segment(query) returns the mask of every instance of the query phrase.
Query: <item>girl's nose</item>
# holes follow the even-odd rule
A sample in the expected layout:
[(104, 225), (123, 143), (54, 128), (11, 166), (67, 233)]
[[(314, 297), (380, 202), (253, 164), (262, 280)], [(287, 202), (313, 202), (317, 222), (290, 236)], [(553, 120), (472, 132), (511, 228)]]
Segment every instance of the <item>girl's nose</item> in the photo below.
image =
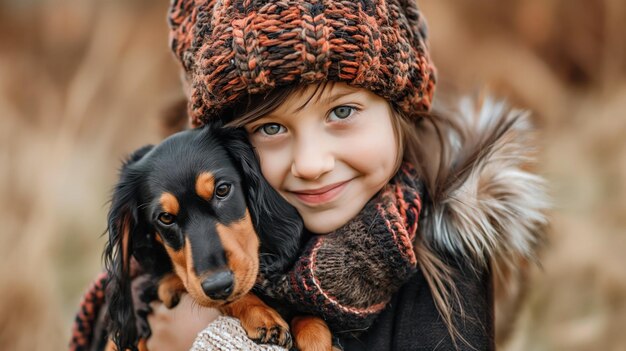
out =
[(313, 180), (317, 179), (334, 168), (335, 159), (329, 147), (320, 140), (315, 141), (315, 138), (307, 138), (307, 140), (302, 140), (296, 147), (293, 157), (293, 161), (291, 167), (291, 172), (295, 177), (309, 180)]

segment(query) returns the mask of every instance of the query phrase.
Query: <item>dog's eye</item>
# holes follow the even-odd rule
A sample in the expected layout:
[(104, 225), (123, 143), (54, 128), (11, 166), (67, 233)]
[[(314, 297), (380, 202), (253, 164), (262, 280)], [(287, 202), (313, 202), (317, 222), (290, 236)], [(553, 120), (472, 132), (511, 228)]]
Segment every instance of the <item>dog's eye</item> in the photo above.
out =
[(164, 225), (169, 225), (173, 224), (176, 218), (175, 216), (171, 214), (166, 212), (161, 212), (163, 213), (160, 213), (157, 219)]
[(224, 183), (217, 186), (215, 193), (218, 198), (222, 198), (226, 197), (229, 193), (231, 189), (231, 185), (226, 183)]

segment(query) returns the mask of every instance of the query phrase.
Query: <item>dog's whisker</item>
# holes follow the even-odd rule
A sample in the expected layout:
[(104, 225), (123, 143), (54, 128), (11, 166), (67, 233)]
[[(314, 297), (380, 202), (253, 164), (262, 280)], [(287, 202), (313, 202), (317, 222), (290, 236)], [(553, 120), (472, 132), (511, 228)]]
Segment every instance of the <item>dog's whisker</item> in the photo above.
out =
[(141, 204), (136, 207), (139, 209), (143, 209), (147, 208), (150, 204), (150, 202), (146, 202), (146, 203)]
[(192, 299), (191, 302), (191, 307), (192, 311), (200, 313), (200, 309), (202, 306), (194, 299)]

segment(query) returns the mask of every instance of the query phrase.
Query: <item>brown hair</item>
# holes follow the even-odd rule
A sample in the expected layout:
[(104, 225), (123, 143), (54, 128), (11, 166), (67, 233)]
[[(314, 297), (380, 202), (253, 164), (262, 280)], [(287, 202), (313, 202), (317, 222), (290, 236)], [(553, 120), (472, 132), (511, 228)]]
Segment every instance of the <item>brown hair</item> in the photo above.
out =
[[(421, 113), (418, 118), (407, 116), (390, 103), (392, 125), (399, 151), (396, 166), (397, 170), (403, 161), (411, 163), (417, 169), (425, 184), (426, 195), (423, 200), (426, 211), (433, 200), (438, 198), (441, 185), (439, 180), (444, 178), (443, 171), (449, 147), (449, 140), (444, 137), (446, 128), (458, 128), (449, 121), (433, 113), (427, 112)], [(453, 323), (453, 313), (464, 314), (453, 278), (455, 272), (440, 256), (437, 251), (423, 235), (415, 235), (414, 248), (419, 266), (430, 288), (436, 306), (445, 323), (454, 343), (457, 338), (464, 339)], [(295, 85), (276, 89), (266, 94), (248, 95), (241, 103), (236, 104), (222, 115), (222, 120), (227, 127), (242, 127), (272, 112), (288, 99), (291, 94), (302, 94), (308, 85)], [(328, 86), (332, 87), (335, 82), (325, 81), (318, 84), (301, 108), (320, 95)]]
[[(450, 127), (455, 131), (460, 131), (459, 126), (437, 114), (432, 112), (422, 112), (418, 118), (411, 118), (394, 109), (392, 121), (394, 128), (398, 130), (402, 153), (402, 161), (412, 164), (417, 170), (424, 184), (426, 191), (423, 201), (425, 216), (430, 211), (429, 207), (442, 196), (442, 179), (446, 179), (445, 166), (449, 162), (448, 157), (451, 146), (450, 141), (446, 136)], [(416, 235), (414, 242), (414, 249), (419, 266), (428, 284), (436, 306), (448, 329), (454, 345), (457, 338), (471, 346), (460, 333), (453, 322), (453, 314), (464, 315), (459, 293), (454, 281), (455, 270), (444, 261), (438, 251), (423, 233), (429, 229), (420, 224), (419, 228), (422, 235)]]

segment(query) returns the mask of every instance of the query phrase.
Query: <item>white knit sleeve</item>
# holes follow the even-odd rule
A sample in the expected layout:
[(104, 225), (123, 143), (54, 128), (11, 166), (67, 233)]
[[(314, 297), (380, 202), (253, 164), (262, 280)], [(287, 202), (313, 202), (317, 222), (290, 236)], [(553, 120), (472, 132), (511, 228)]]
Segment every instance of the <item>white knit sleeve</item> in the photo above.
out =
[(265, 351), (287, 351), (287, 349), (276, 345), (258, 344), (248, 338), (239, 320), (232, 317), (220, 316), (199, 333), (194, 342), (191, 351), (198, 351), (221, 350), (227, 351), (236, 350)]

